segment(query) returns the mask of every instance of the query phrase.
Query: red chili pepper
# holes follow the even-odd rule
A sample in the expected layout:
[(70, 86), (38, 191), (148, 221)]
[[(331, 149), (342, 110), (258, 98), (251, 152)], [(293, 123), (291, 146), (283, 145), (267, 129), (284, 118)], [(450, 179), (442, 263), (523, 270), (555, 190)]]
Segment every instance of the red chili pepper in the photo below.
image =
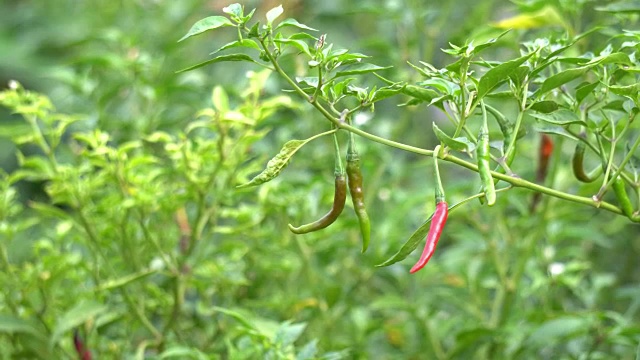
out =
[(76, 351), (78, 353), (80, 360), (92, 360), (92, 356), (91, 353), (85, 345), (78, 332), (78, 330), (75, 330), (74, 333), (73, 340)]
[(537, 174), (536, 178), (538, 182), (542, 182), (545, 178), (547, 173), (549, 161), (553, 151), (554, 145), (553, 141), (550, 136), (546, 134), (542, 134), (539, 152), (539, 161)]
[[(542, 134), (540, 140), (539, 157), (538, 166), (536, 174), (536, 181), (541, 184), (545, 179), (548, 171), (549, 161), (553, 151), (554, 145), (553, 141), (550, 136), (546, 134)], [(538, 192), (534, 194), (530, 208), (531, 212), (535, 211), (535, 210), (541, 199), (541, 193)]]
[(433, 216), (429, 231), (426, 240), (425, 246), (421, 256), (416, 264), (410, 269), (410, 273), (415, 273), (424, 267), (428, 262), (434, 253), (439, 239), (444, 228), (448, 214), (448, 205), (446, 201), (442, 201), (437, 203), (435, 212)]

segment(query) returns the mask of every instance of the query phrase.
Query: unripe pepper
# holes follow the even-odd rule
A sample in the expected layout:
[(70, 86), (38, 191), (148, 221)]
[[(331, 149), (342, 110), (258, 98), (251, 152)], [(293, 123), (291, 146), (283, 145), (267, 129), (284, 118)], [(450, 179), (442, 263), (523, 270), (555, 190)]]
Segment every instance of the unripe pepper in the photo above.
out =
[(624, 181), (621, 177), (617, 177), (615, 181), (612, 183), (612, 187), (619, 202), (624, 215), (631, 218), (633, 214), (633, 207), (629, 198), (627, 194)]
[(489, 164), (490, 154), (489, 135), (486, 110), (483, 102), (481, 102), (483, 117), (483, 121), (478, 138), (477, 148), (476, 150), (478, 170), (480, 175), (482, 185), (488, 205), (493, 206), (496, 201), (495, 183), (491, 174), (490, 163)]
[(334, 223), (343, 210), (346, 202), (346, 189), (347, 183), (344, 170), (341, 159), (339, 147), (336, 134), (334, 133), (333, 137), (335, 150), (335, 187), (333, 205), (330, 211), (321, 218), (311, 223), (295, 227), (289, 223), (288, 226), (291, 231), (296, 234), (303, 234), (323, 229)]
[(370, 240), (370, 221), (366, 209), (364, 201), (363, 180), (360, 168), (360, 158), (355, 146), (355, 142), (353, 133), (350, 133), (347, 154), (347, 164), (346, 169), (349, 189), (355, 212), (358, 218), (362, 237), (362, 252), (364, 253), (368, 248)]
[(589, 174), (585, 173), (584, 166), (584, 155), (586, 147), (583, 141), (579, 141), (576, 145), (574, 153), (572, 157), (572, 168), (574, 175), (576, 179), (582, 182), (589, 183), (595, 181), (602, 172), (602, 168), (598, 167), (593, 171)]
[(291, 231), (296, 234), (304, 234), (326, 228), (334, 222), (340, 215), (344, 208), (346, 200), (346, 178), (343, 172), (340, 174), (336, 173), (335, 178), (335, 188), (333, 205), (330, 211), (321, 218), (311, 223), (295, 227), (290, 224), (288, 226)]

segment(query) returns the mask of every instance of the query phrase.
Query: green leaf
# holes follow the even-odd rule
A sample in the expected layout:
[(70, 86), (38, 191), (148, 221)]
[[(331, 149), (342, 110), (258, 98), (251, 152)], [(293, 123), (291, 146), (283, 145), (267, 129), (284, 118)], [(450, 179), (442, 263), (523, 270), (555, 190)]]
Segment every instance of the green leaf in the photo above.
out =
[(539, 113), (531, 113), (531, 116), (541, 121), (551, 124), (564, 126), (572, 124), (580, 124), (585, 126), (587, 125), (577, 114), (572, 111), (566, 109), (562, 109), (551, 114)]
[(335, 78), (345, 76), (360, 74), (370, 73), (387, 69), (391, 68), (391, 66), (383, 67), (377, 65), (366, 63), (359, 63), (347, 65), (338, 69), (336, 73)]
[(637, 98), (640, 91), (640, 84), (636, 83), (634, 84), (625, 86), (621, 86), (617, 85), (609, 86), (610, 91), (615, 94), (623, 96), (629, 96), (627, 97)]
[(633, 1), (623, 0), (625, 1), (620, 1), (609, 4), (605, 6), (601, 6), (594, 8), (598, 11), (608, 12), (615, 13), (640, 13), (640, 1), (635, 0)]
[(319, 31), (304, 24), (300, 23), (296, 20), (292, 18), (287, 18), (278, 24), (275, 29), (277, 29), (285, 27), (290, 26), (296, 27), (300, 29), (312, 31)]
[(212, 92), (211, 98), (212, 104), (215, 109), (216, 110), (221, 113), (225, 113), (229, 111), (229, 98), (227, 94), (224, 89), (220, 86), (215, 86)]
[(432, 123), (433, 130), (437, 138), (448, 147), (454, 150), (461, 151), (468, 151), (468, 144), (458, 139), (454, 139), (445, 133), (437, 126), (435, 122)]
[(50, 340), (50, 345), (52, 346), (57, 343), (64, 333), (65, 333), (87, 321), (106, 311), (108, 309), (105, 305), (92, 301), (86, 301), (78, 304), (58, 318)]
[(285, 321), (277, 331), (273, 342), (281, 346), (281, 348), (285, 348), (291, 345), (301, 336), (305, 329), (307, 325), (304, 323), (291, 324)]
[(235, 26), (230, 20), (225, 17), (221, 16), (212, 16), (203, 19), (195, 23), (192, 27), (178, 42), (180, 42), (190, 37), (200, 34), (204, 32), (222, 27), (229, 26)]
[(401, 92), (401, 88), (393, 87), (394, 86), (390, 86), (388, 87), (384, 87), (377, 90), (375, 92), (371, 100), (372, 103), (375, 102), (394, 96), (399, 93)]
[(270, 27), (273, 23), (273, 21), (279, 17), (284, 11), (282, 5), (276, 6), (278, 7), (273, 8), (266, 13), (266, 17), (268, 26)]
[(439, 98), (440, 94), (434, 90), (430, 89), (426, 89), (422, 87), (414, 85), (407, 85), (402, 88), (402, 93), (423, 101), (430, 102), (435, 98)]
[(580, 77), (586, 73), (593, 66), (584, 66), (565, 70), (546, 79), (536, 93), (537, 96), (539, 97), (554, 89), (559, 87), (567, 83)]
[(327, 132), (316, 135), (305, 140), (291, 140), (284, 144), (279, 153), (268, 162), (265, 169), (259, 174), (246, 183), (237, 186), (237, 188), (243, 188), (260, 185), (274, 179), (284, 170), (295, 153), (307, 143), (319, 137), (333, 132), (332, 130)]
[(531, 53), (516, 59), (505, 62), (491, 69), (481, 77), (478, 86), (478, 92), (475, 101), (479, 101), (487, 94), (499, 84), (506, 79), (535, 53)]
[(110, 280), (100, 283), (100, 285), (96, 290), (100, 291), (110, 290), (121, 287), (133, 282), (144, 278), (148, 276), (157, 272), (156, 270), (145, 270), (140, 272), (127, 275), (116, 279)]
[(4, 315), (0, 314), (0, 333), (11, 334), (20, 333), (32, 335), (41, 341), (46, 341), (47, 337), (46, 334), (42, 332), (38, 329), (37, 324), (31, 321), (10, 315)]
[(409, 255), (417, 248), (419, 244), (423, 242), (427, 235), (429, 231), (431, 221), (433, 217), (433, 213), (410, 237), (400, 249), (399, 251), (390, 258), (382, 263), (374, 266), (379, 267), (384, 267), (392, 265), (396, 263), (405, 259)]
[(167, 349), (160, 354), (160, 359), (169, 359), (173, 358), (182, 359), (188, 359), (205, 360), (210, 359), (205, 354), (198, 350), (190, 347), (180, 346), (174, 346)]
[(598, 86), (599, 82), (595, 81), (597, 82), (589, 83), (587, 82), (582, 84), (577, 87), (576, 88), (576, 100), (578, 105), (590, 94), (594, 91), (597, 86)]
[(235, 16), (239, 18), (243, 17), (243, 10), (242, 5), (237, 3), (233, 3), (228, 6), (224, 7), (223, 7), (222, 11), (225, 13)]
[(175, 72), (177, 73), (181, 73), (189, 71), (211, 64), (219, 62), (228, 62), (245, 61), (260, 64), (248, 55), (244, 54), (230, 54), (228, 55), (224, 55), (216, 57), (195, 65), (189, 67)]
[(250, 48), (260, 50), (260, 48), (258, 44), (253, 40), (249, 39), (242, 39), (242, 41), (234, 41), (226, 44), (214, 51), (209, 54), (209, 55), (213, 55), (219, 52), (230, 48), (241, 47)]
[(527, 342), (537, 346), (547, 345), (548, 346), (556, 342), (563, 342), (567, 340), (566, 338), (577, 334), (586, 333), (591, 327), (589, 318), (573, 316), (567, 316), (547, 321), (527, 337)]
[(274, 39), (274, 42), (279, 43), (288, 44), (292, 45), (298, 49), (302, 52), (304, 52), (307, 56), (312, 57), (308, 44), (305, 41), (301, 40), (286, 38), (282, 39)]
[(550, 113), (555, 111), (558, 110), (559, 106), (556, 102), (548, 100), (544, 101), (539, 101), (530, 106), (530, 109), (541, 113)]
[(560, 126), (544, 125), (543, 126), (537, 125), (539, 126), (534, 126), (534, 130), (541, 133), (553, 134), (561, 136), (566, 137), (574, 141), (580, 141), (577, 137), (568, 132), (567, 130)]

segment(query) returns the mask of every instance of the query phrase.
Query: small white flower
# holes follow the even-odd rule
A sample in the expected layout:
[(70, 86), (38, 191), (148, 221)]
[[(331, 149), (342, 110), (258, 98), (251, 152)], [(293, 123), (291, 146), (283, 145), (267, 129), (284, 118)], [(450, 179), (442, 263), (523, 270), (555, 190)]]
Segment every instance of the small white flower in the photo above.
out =
[(562, 263), (555, 262), (550, 264), (548, 270), (551, 276), (557, 276), (563, 273), (564, 273), (566, 266)]

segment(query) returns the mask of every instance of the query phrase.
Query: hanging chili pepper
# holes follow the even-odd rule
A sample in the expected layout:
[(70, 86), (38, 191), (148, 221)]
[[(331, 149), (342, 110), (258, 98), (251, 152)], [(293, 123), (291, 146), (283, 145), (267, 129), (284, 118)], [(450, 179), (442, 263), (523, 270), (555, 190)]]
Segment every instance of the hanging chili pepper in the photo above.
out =
[(543, 182), (546, 177), (548, 170), (549, 160), (551, 156), (553, 151), (554, 145), (553, 141), (550, 136), (546, 134), (542, 134), (540, 140), (539, 156), (538, 167), (536, 177), (537, 182)]
[(346, 189), (347, 183), (340, 155), (340, 151), (336, 134), (334, 133), (335, 163), (335, 188), (333, 205), (330, 211), (321, 218), (311, 223), (295, 227), (290, 224), (288, 226), (291, 231), (296, 234), (303, 234), (319, 230), (327, 227), (333, 223), (339, 216), (343, 210), (346, 202)]
[[(539, 152), (538, 165), (536, 173), (536, 180), (538, 183), (542, 183), (546, 177), (548, 171), (549, 161), (552, 154), (554, 145), (553, 141), (549, 135), (545, 134), (541, 134)], [(535, 211), (541, 199), (541, 193), (537, 192), (533, 196), (532, 201), (530, 207), (531, 212)]]
[(572, 168), (574, 175), (576, 179), (582, 182), (589, 183), (595, 181), (601, 172), (601, 167), (596, 168), (595, 174), (586, 174), (584, 170), (584, 165), (583, 165), (586, 146), (583, 141), (579, 141), (576, 145), (574, 153), (572, 157)]
[(363, 180), (360, 168), (360, 158), (355, 145), (355, 141), (353, 133), (350, 133), (347, 154), (347, 164), (346, 169), (348, 180), (348, 184), (355, 212), (358, 218), (363, 242), (362, 245), (362, 252), (364, 253), (368, 248), (370, 240), (370, 221), (366, 209), (364, 201), (363, 184)]
[(633, 215), (633, 207), (629, 198), (627, 194), (624, 180), (620, 177), (617, 177), (615, 181), (612, 183), (612, 187), (619, 202), (624, 215), (631, 218)]
[(410, 269), (410, 273), (415, 273), (424, 267), (428, 262), (434, 253), (438, 242), (447, 220), (448, 214), (448, 205), (445, 199), (445, 194), (440, 177), (437, 160), (440, 147), (438, 145), (434, 151), (434, 173), (436, 180), (435, 196), (436, 204), (436, 209), (432, 218), (424, 249), (417, 263)]
[(78, 355), (80, 360), (92, 360), (92, 356), (90, 352), (81, 338), (77, 329), (75, 330), (74, 331), (73, 338), (74, 346)]
[(489, 161), (490, 157), (489, 134), (487, 120), (487, 115), (484, 102), (481, 102), (483, 121), (478, 138), (478, 140), (476, 152), (478, 165), (478, 169), (488, 206), (494, 206), (496, 199), (495, 184), (490, 172), (491, 172)]

